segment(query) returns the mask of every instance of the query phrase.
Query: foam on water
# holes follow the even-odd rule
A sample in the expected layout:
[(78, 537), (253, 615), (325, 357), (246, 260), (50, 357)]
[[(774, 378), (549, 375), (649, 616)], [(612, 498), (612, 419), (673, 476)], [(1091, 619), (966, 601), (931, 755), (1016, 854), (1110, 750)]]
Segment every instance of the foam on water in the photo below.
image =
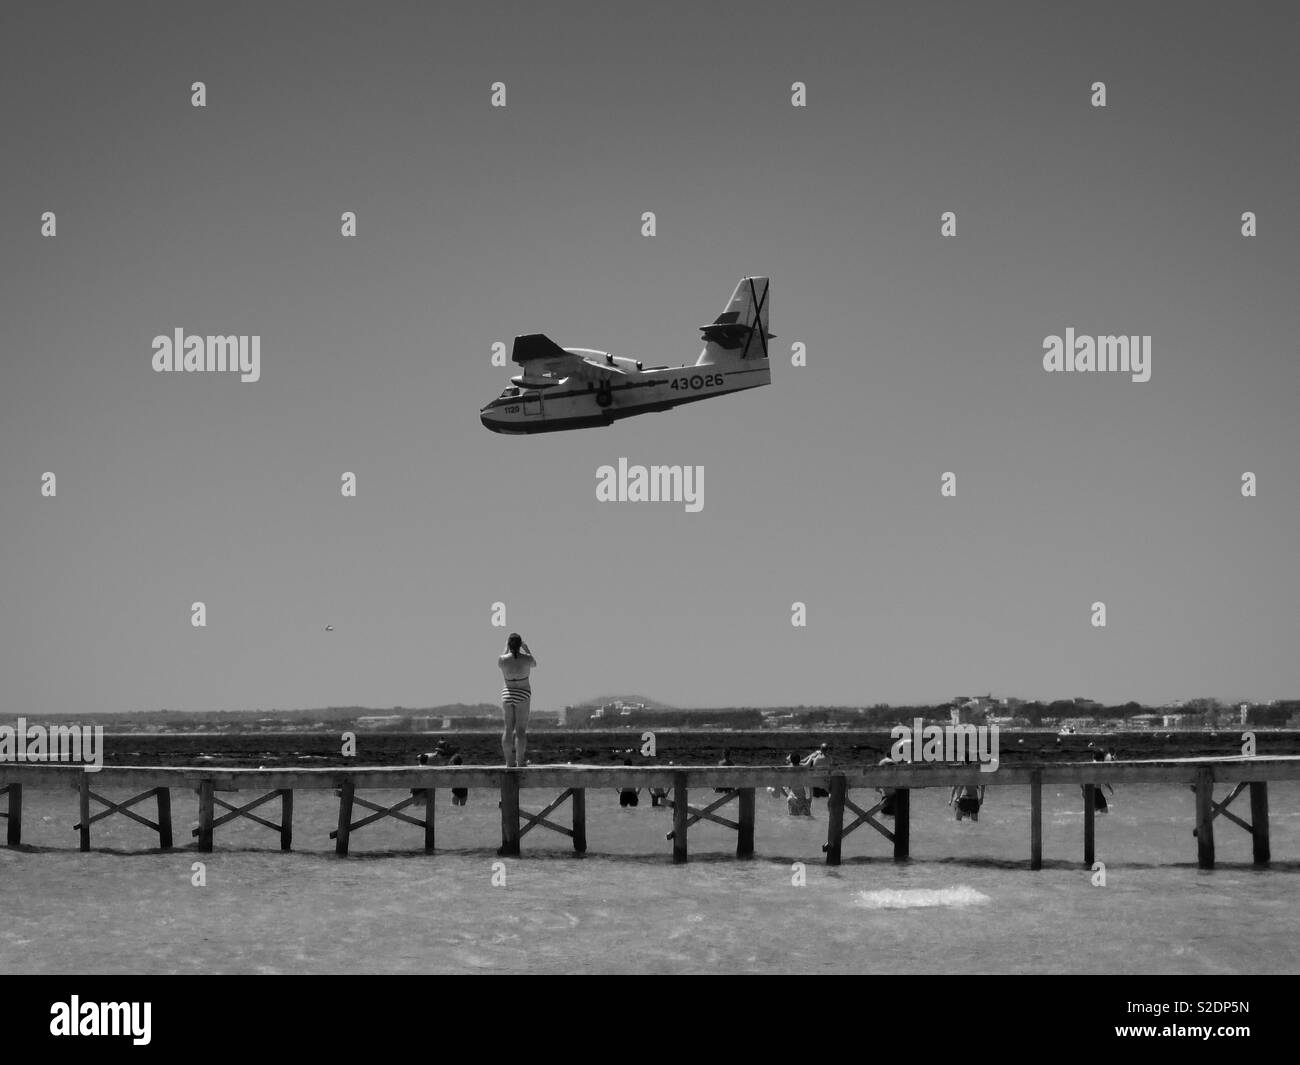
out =
[(968, 886), (963, 885), (939, 889), (888, 889), (857, 892), (856, 905), (870, 909), (893, 909), (946, 906), (951, 907), (962, 907), (984, 903), (991, 900), (988, 896)]

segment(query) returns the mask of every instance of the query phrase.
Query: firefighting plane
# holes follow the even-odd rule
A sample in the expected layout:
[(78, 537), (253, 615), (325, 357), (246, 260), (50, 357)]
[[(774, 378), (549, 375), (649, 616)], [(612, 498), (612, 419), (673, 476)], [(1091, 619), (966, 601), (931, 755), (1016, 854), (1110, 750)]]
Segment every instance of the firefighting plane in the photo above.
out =
[(609, 425), (615, 420), (769, 384), (771, 380), (768, 346), (769, 278), (751, 276), (740, 280), (726, 307), (713, 323), (700, 327), (704, 346), (694, 365), (644, 367), (641, 360), (585, 348), (562, 348), (542, 333), (515, 337), (511, 358), (523, 370), (501, 394), (480, 411), (482, 424), (496, 433), (519, 434), (559, 431)]

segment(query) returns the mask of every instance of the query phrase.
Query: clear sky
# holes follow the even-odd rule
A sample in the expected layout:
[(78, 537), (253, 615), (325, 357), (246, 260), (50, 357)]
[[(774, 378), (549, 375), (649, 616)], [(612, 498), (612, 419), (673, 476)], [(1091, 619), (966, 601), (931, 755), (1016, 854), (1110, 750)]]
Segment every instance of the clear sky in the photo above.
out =
[[(1293, 4), (445, 4), (7, 4), (0, 15), (0, 299), (0, 710), (11, 714), (493, 701), (504, 634), (519, 629), (537, 654), (536, 708), (622, 690), (685, 706), (934, 701), (974, 692), (1157, 702), (1200, 695), (1265, 699), (1300, 695), (1298, 148), (1297, 10)], [(484, 430), (477, 413), (513, 372), (490, 366), (491, 344), (528, 332), (663, 363), (695, 360), (699, 333), (747, 273), (772, 277), (773, 386), (579, 433), (507, 438)], [(174, 331), (262, 336), (261, 380), (153, 372), (151, 340)], [(1152, 378), (1045, 373), (1042, 339), (1065, 332), (1152, 336)], [(619, 461), (704, 466), (704, 506), (596, 502), (596, 468)], [(358, 236), (340, 236), (341, 212), (357, 212)], [(1258, 474), (1258, 498), (1241, 497), (1242, 472)], [(1241, 237), (1241, 212), (1257, 212), (1258, 236)], [(357, 498), (340, 496), (342, 472), (358, 474)], [(956, 212), (957, 236), (940, 237), (941, 212)], [(792, 82), (807, 83), (807, 108), (791, 107)], [(190, 625), (191, 602), (206, 603), (207, 628)], [(1092, 82), (1106, 82), (1107, 107), (1090, 106)], [(807, 344), (807, 367), (790, 366), (791, 343)], [(507, 107), (489, 106), (494, 81), (507, 84)], [(957, 474), (957, 497), (940, 497), (943, 472)], [(507, 630), (490, 625), (495, 601), (507, 604)], [(41, 498), (43, 472), (57, 474), (57, 497)], [(56, 212), (57, 237), (40, 236), (44, 211)], [(192, 108), (190, 84), (202, 80), (208, 106)], [(1090, 624), (1092, 602), (1106, 603), (1107, 627)], [(807, 627), (790, 625), (793, 602), (806, 603)], [(656, 212), (657, 235), (641, 236), (642, 212)]]

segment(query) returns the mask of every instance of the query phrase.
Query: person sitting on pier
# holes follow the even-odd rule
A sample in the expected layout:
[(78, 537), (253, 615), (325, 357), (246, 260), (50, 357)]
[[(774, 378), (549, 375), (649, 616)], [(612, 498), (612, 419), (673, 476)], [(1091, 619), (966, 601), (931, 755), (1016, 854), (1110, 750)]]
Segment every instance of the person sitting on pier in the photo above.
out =
[[(1103, 790), (1103, 785), (1093, 784), (1093, 807), (1095, 812), (1105, 815), (1108, 811), (1108, 806)], [(1093, 762), (1114, 761), (1111, 757), (1099, 749), (1094, 752)], [(1104, 787), (1109, 788), (1113, 797), (1114, 789), (1112, 785), (1106, 783)], [(1081, 792), (1086, 796), (1087, 787), (1081, 784)]]
[[(829, 743), (823, 742), (818, 749), (804, 759), (802, 764), (811, 767), (815, 767), (825, 770), (831, 769), (831, 747)], [(812, 790), (812, 797), (828, 797), (829, 791), (825, 788), (814, 786)]]
[[(452, 806), (464, 806), (467, 804), (468, 792), (468, 788), (451, 788)], [(463, 764), (463, 759), (460, 753), (456, 751), (449, 760), (450, 765), (459, 765)]]
[[(419, 754), (417, 758), (418, 764), (424, 766), (434, 766), (446, 764), (450, 751), (447, 739), (439, 739), (435, 745), (432, 751)], [(414, 788), (410, 789), (412, 796), (423, 796), (427, 789)]]
[[(636, 807), (639, 803), (639, 793), (641, 789), (637, 788), (624, 786), (618, 789), (619, 797), (620, 807)], [(626, 767), (634, 765), (631, 759), (625, 759), (623, 763)]]
[(502, 748), (507, 768), (526, 766), (526, 732), (531, 700), (530, 672), (538, 663), (518, 633), (511, 633), (508, 638), (506, 652), (499, 656), (498, 664), (503, 673), (504, 681), (501, 698), (504, 721)]
[[(876, 788), (877, 792), (883, 797), (880, 810), (881, 816), (895, 817), (895, 796), (897, 788)], [(891, 756), (887, 755), (877, 764), (881, 766), (895, 764)]]
[(953, 786), (948, 805), (953, 806), (955, 801), (955, 819), (960, 822), (964, 816), (977, 823), (980, 808), (984, 800), (985, 786), (971, 784)]

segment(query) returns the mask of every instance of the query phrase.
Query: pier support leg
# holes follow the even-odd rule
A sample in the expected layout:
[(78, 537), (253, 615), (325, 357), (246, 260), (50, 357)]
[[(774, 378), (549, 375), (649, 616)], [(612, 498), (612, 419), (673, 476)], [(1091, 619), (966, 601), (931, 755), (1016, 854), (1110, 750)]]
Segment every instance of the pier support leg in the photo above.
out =
[(752, 857), (754, 849), (755, 801), (755, 787), (743, 787), (738, 789), (739, 823), (737, 834), (737, 849), (736, 853), (738, 858)]
[(170, 792), (170, 787), (159, 787), (156, 791), (158, 822), (159, 845), (161, 849), (171, 849), (173, 845)]
[[(1269, 865), (1271, 858), (1269, 836), (1269, 820), (1267, 782), (1257, 781), (1250, 784), (1251, 817), (1254, 864), (1258, 866)], [(14, 822), (11, 812), (11, 827)]]
[(828, 811), (828, 840), (825, 848), (827, 865), (838, 866), (841, 862), (841, 847), (843, 831), (843, 818), (846, 789), (845, 778), (841, 775), (834, 775), (830, 781)]
[(1042, 870), (1042, 774), (1041, 770), (1033, 770), (1031, 776), (1031, 870)]
[(281, 836), (281, 851), (291, 851), (292, 841), (293, 797), (293, 789), (282, 789), (281, 793), (282, 805)]
[(1215, 853), (1213, 831), (1213, 773), (1207, 769), (1198, 770), (1196, 781), (1196, 805), (1198, 864), (1201, 869), (1212, 870), (1215, 864)]
[(340, 804), (336, 837), (336, 854), (340, 856), (347, 856), (351, 826), (355, 786), (352, 781), (348, 780), (341, 785), (339, 793)]
[(424, 850), (427, 855), (435, 852), (435, 799), (436, 791), (433, 787), (425, 790), (425, 809)]
[(685, 864), (688, 859), (687, 839), (688, 811), (688, 790), (686, 773), (674, 773), (674, 799), (673, 818), (674, 822), (673, 849), (673, 864)]
[(209, 853), (213, 850), (214, 792), (213, 782), (209, 781), (201, 781), (198, 788), (199, 802), (198, 848), (200, 852)]
[(89, 775), (83, 771), (79, 775), (78, 788), (79, 792), (80, 832), (80, 850), (87, 853), (90, 849), (90, 782)]
[(574, 851), (578, 853), (585, 853), (587, 848), (586, 831), (585, 788), (572, 788), (571, 803), (573, 838)]
[(1090, 783), (1083, 785), (1084, 817), (1084, 865), (1090, 870), (1095, 860), (1095, 797), (1094, 792), (1096, 785)]
[(895, 827), (894, 832), (894, 861), (907, 861), (910, 856), (910, 789), (898, 788), (894, 794)]
[[(8, 785), (8, 804), (7, 843), (11, 846), (18, 846), (21, 842), (22, 812), (22, 784), (18, 783)], [(1267, 848), (1267, 839), (1264, 844)]]
[(517, 774), (507, 770), (502, 775), (501, 789), (502, 845), (498, 853), (503, 856), (518, 856), (520, 851), (519, 794), (519, 779)]

